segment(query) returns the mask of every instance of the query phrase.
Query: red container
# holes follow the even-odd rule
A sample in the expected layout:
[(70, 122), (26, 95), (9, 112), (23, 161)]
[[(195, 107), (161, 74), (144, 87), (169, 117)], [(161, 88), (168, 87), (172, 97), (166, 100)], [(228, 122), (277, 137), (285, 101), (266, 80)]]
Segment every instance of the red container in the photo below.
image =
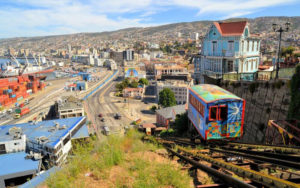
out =
[(28, 108), (24, 108), (22, 109), (21, 110), (20, 116), (21, 115), (22, 116), (29, 113), (30, 111), (30, 109)]
[(22, 103), (18, 106), (21, 108), (25, 107), (24, 106), (24, 103)]

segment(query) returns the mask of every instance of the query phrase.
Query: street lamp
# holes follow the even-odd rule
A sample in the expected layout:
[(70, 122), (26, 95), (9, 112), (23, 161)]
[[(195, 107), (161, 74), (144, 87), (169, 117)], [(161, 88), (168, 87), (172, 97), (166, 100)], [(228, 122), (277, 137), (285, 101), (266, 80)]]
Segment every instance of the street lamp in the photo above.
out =
[(285, 28), (281, 27), (283, 26), (278, 26), (278, 24), (272, 24), (273, 31), (275, 32), (279, 32), (279, 37), (278, 52), (277, 56), (276, 71), (276, 75), (275, 79), (278, 79), (279, 65), (280, 54), (281, 48), (281, 44), (282, 32), (287, 32), (289, 31), (290, 23), (291, 22), (286, 22), (285, 24)]

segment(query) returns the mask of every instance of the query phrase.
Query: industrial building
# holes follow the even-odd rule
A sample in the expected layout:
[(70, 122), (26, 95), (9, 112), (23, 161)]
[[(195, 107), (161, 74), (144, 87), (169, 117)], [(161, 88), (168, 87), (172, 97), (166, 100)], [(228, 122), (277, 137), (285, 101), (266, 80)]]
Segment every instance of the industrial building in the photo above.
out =
[(72, 96), (65, 96), (60, 99), (57, 102), (56, 100), (55, 107), (56, 117), (60, 119), (65, 118), (75, 117), (79, 117), (84, 116), (84, 108), (81, 100), (71, 95)]
[(49, 167), (63, 164), (66, 160), (68, 154), (72, 147), (71, 140), (77, 138), (84, 138), (89, 136), (86, 124), (86, 117), (77, 117), (65, 119), (60, 119), (36, 122), (1, 126), (0, 129), (0, 146), (1, 150), (0, 161), (0, 187), (15, 185), (16, 183), (21, 181), (20, 178), (27, 177), (23, 180), (23, 183), (40, 171), (42, 164)]

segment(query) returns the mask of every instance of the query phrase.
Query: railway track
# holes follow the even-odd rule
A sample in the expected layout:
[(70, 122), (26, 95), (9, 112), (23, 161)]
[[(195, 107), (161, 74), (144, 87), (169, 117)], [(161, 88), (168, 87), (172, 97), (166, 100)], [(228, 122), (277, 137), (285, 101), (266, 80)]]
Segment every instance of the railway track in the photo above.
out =
[[(300, 184), (294, 183), (300, 181), (300, 174), (294, 171), (296, 170), (300, 170), (300, 152), (296, 152), (299, 148), (288, 147), (288, 151), (281, 146), (277, 146), (245, 144), (234, 143), (232, 144), (224, 143), (219, 145), (213, 144), (209, 144), (199, 147), (199, 144), (188, 141), (184, 139), (169, 138), (167, 139), (157, 139), (157, 142), (165, 146), (171, 155), (176, 156), (189, 163), (193, 166), (206, 172), (217, 178), (227, 185), (235, 187), (253, 187), (253, 185), (257, 186), (274, 187), (283, 187), (287, 188), (294, 187), (300, 187)], [(244, 179), (246, 181), (237, 180), (233, 177), (218, 171), (218, 169), (222, 169), (226, 171), (234, 174)], [(212, 167), (201, 164), (204, 161), (211, 164)], [(262, 171), (268, 168), (268, 172)], [(247, 183), (248, 179), (252, 184)], [(286, 178), (282, 177), (284, 173)], [(290, 153), (288, 154), (281, 154), (283, 153)]]

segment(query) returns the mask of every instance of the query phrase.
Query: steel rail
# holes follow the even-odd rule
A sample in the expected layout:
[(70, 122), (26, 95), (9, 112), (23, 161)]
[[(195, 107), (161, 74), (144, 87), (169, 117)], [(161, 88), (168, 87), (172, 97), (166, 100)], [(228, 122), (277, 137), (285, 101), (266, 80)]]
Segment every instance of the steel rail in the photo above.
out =
[(189, 158), (176, 152), (170, 148), (168, 147), (165, 148), (173, 155), (174, 155), (182, 159), (196, 167), (208, 173), (213, 175), (213, 176), (217, 177), (222, 181), (228, 185), (239, 188), (253, 188), (256, 186), (253, 186), (238, 179), (228, 175), (220, 172), (212, 168), (205, 165), (201, 164), (196, 161)]
[(284, 160), (296, 162), (300, 162), (300, 156), (290, 155), (285, 154), (281, 154), (269, 152), (257, 151), (241, 149), (226, 147), (221, 147), (221, 148), (226, 150), (240, 152), (250, 154), (262, 156), (274, 158)]
[(261, 156), (256, 155), (247, 153), (232, 151), (222, 149), (210, 148), (211, 151), (214, 151), (220, 153), (224, 153), (232, 155), (241, 156), (247, 158), (256, 160), (264, 162), (266, 162), (280, 166), (286, 168), (300, 169), (300, 164), (299, 162), (295, 162), (279, 159), (269, 157)]
[(219, 159), (215, 159), (206, 155), (202, 154), (196, 153), (191, 152), (182, 147), (178, 146), (179, 150), (185, 153), (198, 158), (198, 159), (206, 161), (216, 166), (233, 172), (238, 175), (242, 177), (247, 178), (253, 181), (268, 187), (272, 187), (293, 188), (300, 187), (300, 185), (281, 179), (277, 178), (273, 176), (269, 175), (249, 169), (241, 167), (237, 165), (231, 163), (225, 162)]
[(245, 147), (249, 148), (264, 149), (268, 149), (275, 150), (273, 151), (284, 153), (282, 152), (289, 153), (300, 154), (300, 147), (283, 146), (279, 146), (265, 145), (245, 143), (229, 142), (228, 141), (227, 145), (234, 146)]

